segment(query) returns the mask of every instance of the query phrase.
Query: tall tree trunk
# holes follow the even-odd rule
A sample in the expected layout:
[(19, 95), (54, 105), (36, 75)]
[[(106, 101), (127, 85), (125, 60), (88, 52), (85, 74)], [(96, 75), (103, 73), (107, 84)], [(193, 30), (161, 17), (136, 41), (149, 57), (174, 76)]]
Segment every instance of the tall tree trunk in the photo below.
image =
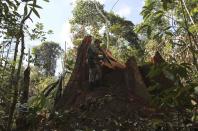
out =
[(23, 87), (21, 91), (20, 105), (22, 105), (21, 111), (20, 109), (19, 112), (18, 116), (16, 120), (16, 127), (17, 125), (16, 129), (19, 131), (26, 131), (28, 130), (27, 115), (28, 108), (24, 105), (28, 102), (29, 89), (30, 77), (30, 68), (29, 66), (25, 69), (24, 74), (23, 83)]

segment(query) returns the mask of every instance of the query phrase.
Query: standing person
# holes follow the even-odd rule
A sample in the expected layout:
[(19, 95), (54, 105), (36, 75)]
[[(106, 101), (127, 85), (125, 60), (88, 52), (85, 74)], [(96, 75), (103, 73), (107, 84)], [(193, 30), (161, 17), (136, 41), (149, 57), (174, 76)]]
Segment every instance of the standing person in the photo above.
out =
[(101, 41), (98, 39), (97, 38), (94, 42), (89, 45), (87, 53), (88, 55), (89, 72), (89, 84), (92, 89), (94, 85), (95, 86), (99, 86), (100, 82), (101, 82), (102, 74), (101, 64), (103, 60), (104, 57), (102, 51), (100, 49), (100, 45)]

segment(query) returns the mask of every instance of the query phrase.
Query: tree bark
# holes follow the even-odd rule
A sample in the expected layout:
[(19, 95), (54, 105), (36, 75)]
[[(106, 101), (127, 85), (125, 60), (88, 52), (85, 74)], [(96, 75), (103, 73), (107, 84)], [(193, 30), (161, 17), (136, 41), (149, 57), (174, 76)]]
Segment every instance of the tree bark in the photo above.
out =
[(21, 112), (20, 110), (17, 118), (16, 121), (16, 127), (17, 125), (16, 129), (20, 131), (24, 131), (28, 130), (28, 125), (26, 115), (27, 117), (27, 113), (28, 107), (23, 106), (28, 102), (29, 91), (30, 75), (30, 67), (28, 66), (24, 72), (23, 85), (23, 87), (21, 91), (20, 105), (24, 105), (22, 106), (27, 109), (24, 109), (24, 111), (22, 110)]
[[(13, 64), (14, 63), (12, 66), (11, 75), (10, 79), (11, 77), (10, 83), (11, 83), (10, 87), (11, 87), (12, 90), (14, 88), (12, 86), (16, 83), (15, 79), (14, 75), (15, 77), (14, 73), (15, 75), (15, 69), (17, 56), (18, 52), (18, 48), (20, 41), (19, 37), (18, 39), (17, 37), (16, 42), (14, 54)], [(8, 131), (10, 131), (11, 130), (12, 116), (14, 112), (14, 110), (12, 113), (12, 108), (14, 107), (10, 106), (9, 115), (8, 123), (6, 129)]]

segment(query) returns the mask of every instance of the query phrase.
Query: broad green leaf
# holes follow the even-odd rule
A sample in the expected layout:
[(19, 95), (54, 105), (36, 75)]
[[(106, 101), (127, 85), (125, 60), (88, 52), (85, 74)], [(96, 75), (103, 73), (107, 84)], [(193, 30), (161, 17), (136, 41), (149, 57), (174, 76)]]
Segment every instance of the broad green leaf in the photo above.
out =
[(36, 9), (34, 8), (32, 8), (32, 10), (37, 17), (40, 18), (40, 16)]

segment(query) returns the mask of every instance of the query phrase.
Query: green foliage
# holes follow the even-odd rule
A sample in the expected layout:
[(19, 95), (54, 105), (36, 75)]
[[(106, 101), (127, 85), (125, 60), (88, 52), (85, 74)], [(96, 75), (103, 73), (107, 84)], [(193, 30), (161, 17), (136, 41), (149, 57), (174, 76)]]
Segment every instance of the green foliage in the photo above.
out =
[(30, 90), (31, 88), (32, 94), (32, 95), (36, 95), (37, 93), (41, 93), (48, 85), (55, 82), (55, 78), (53, 76), (49, 76), (47, 77), (43, 74), (40, 72), (39, 73), (39, 69), (34, 67), (32, 67), (30, 75), (31, 81)]
[(44, 30), (44, 25), (42, 23), (38, 23), (36, 24), (34, 29), (32, 29), (32, 31), (30, 35), (30, 39), (32, 40), (41, 39), (41, 41), (45, 41), (47, 39), (46, 37), (47, 33), (49, 36), (49, 34), (53, 34), (53, 31), (51, 30), (47, 31), (47, 32), (42, 30)]
[[(23, 59), (24, 55), (25, 41), (26, 33), (31, 36), (29, 28), (26, 24), (26, 20), (29, 19), (32, 21), (31, 17), (33, 12), (36, 16), (40, 16), (37, 10), (43, 8), (38, 5), (36, 0), (20, 1), (22, 0), (2, 0), (4, 1), (0, 1), (0, 31), (1, 29), (0, 35), (2, 42), (0, 45), (1, 54), (0, 63), (0, 91), (1, 89), (0, 98), (0, 109), (1, 115), (0, 122), (0, 130), (5, 130), (5, 128), (7, 128), (6, 130), (12, 130), (12, 125), (16, 125), (14, 124), (16, 123), (13, 124), (13, 118), (15, 119), (16, 118), (15, 109), (21, 94), (19, 95), (21, 89), (24, 85), (23, 80), (20, 78), (23, 78)], [(15, 45), (15, 49), (13, 53), (14, 55), (13, 62), (9, 59), (13, 56), (9, 54), (13, 46), (14, 47)], [(44, 37), (44, 36), (41, 32), (42, 32), (40, 27), (41, 30), (37, 29), (40, 31), (34, 38), (34, 39)], [(20, 52), (20, 56), (19, 58), (18, 49), (19, 45), (21, 45)], [(37, 32), (32, 32), (35, 33)]]
[(102, 27), (104, 25), (104, 21), (101, 15), (98, 11), (96, 7), (96, 4), (100, 11), (104, 13), (103, 5), (96, 1), (89, 0), (83, 1), (85, 0), (78, 0), (75, 2), (75, 6), (72, 12), (73, 16), (70, 22), (72, 26), (71, 32), (73, 33), (73, 40), (74, 44), (77, 42), (79, 42), (75, 40), (82, 39), (83, 39), (86, 34), (87, 36), (88, 32), (90, 32), (92, 36), (98, 37), (99, 36), (100, 38), (99, 31)]
[(10, 65), (11, 65), (9, 61), (8, 62), (6, 67), (0, 66), (0, 130), (6, 129), (5, 128), (7, 122), (9, 107), (9, 102), (10, 104), (12, 94), (9, 93), (13, 90), (10, 89)]
[[(44, 93), (44, 90), (50, 85), (56, 81), (55, 77), (50, 77), (52, 76), (47, 77), (40, 73), (37, 68), (33, 67), (35, 68), (32, 67), (30, 78), (31, 78), (30, 83), (31, 83), (30, 88), (30, 97), (27, 104), (28, 106), (28, 112), (26, 116), (27, 116), (27, 121), (29, 124), (31, 129), (38, 129), (38, 126), (40, 122), (44, 119), (47, 119), (52, 111), (54, 106), (54, 99), (56, 91), (57, 90), (52, 90), (52, 92), (46, 97)], [(39, 118), (40, 117), (42, 118)]]
[[(110, 49), (115, 57), (124, 63), (130, 57), (135, 55), (138, 59), (138, 63), (142, 62), (142, 56), (148, 62), (155, 52), (159, 51), (169, 63), (161, 64), (157, 64), (151, 67), (147, 77), (151, 79), (151, 86), (149, 90), (153, 97), (153, 104), (163, 110), (173, 109), (179, 114), (177, 122), (181, 125), (185, 127), (184, 118), (192, 123), (198, 122), (197, 110), (198, 88), (198, 76), (197, 72), (198, 68), (197, 38), (198, 26), (198, 13), (197, 0), (145, 0), (145, 5), (141, 13), (143, 17), (143, 22), (136, 26), (136, 32), (134, 32), (134, 24), (131, 22), (111, 12), (106, 12), (103, 5), (98, 2), (90, 0), (77, 0), (73, 12), (73, 17), (70, 22), (72, 24), (73, 42), (75, 46), (79, 46), (84, 36), (89, 32), (95, 37), (102, 39), (103, 43), (107, 41), (106, 34), (99, 34), (99, 31), (104, 28), (108, 28), (110, 33)], [(10, 51), (13, 44), (20, 45), (27, 32), (31, 40), (37, 40), (46, 41), (46, 34), (52, 34), (52, 31), (44, 31), (44, 25), (38, 22), (31, 31), (26, 23), (27, 18), (31, 20), (32, 14), (40, 18), (39, 9), (43, 8), (39, 5), (37, 5), (36, 0), (28, 0), (24, 1), (16, 0), (2, 0), (0, 3), (0, 37), (4, 39), (0, 46), (0, 99), (0, 130), (4, 130), (8, 121), (13, 115), (8, 116), (9, 112), (10, 104), (13, 98), (17, 101), (12, 104), (18, 103), (18, 93), (23, 85), (21, 78), (23, 77), (22, 73), (23, 69), (20, 64), (23, 57), (23, 48), (21, 48), (21, 58), (19, 58), (17, 49), (15, 52), (16, 59), (10, 61)], [(38, 117), (44, 114), (46, 119), (53, 110), (54, 101), (56, 90), (53, 90), (50, 95), (46, 97), (43, 91), (50, 85), (56, 84), (54, 75), (56, 66), (56, 61), (62, 52), (62, 50), (58, 44), (53, 42), (44, 42), (32, 50), (34, 58), (34, 66), (31, 72), (30, 98), (28, 105), (29, 112), (27, 114), (28, 121), (35, 131), (38, 123)], [(164, 118), (154, 119), (149, 119), (148, 121), (140, 120), (133, 123), (134, 125), (138, 125), (137, 129), (146, 129), (147, 125), (151, 129), (162, 129), (166, 130), (167, 125), (171, 127), (174, 125), (172, 116), (169, 118), (172, 112), (164, 113)], [(67, 74), (65, 80), (67, 82), (74, 67), (76, 54), (76, 48), (67, 50), (65, 55), (64, 62)], [(168, 82), (163, 85), (159, 81), (161, 75), (166, 79), (172, 82), (169, 87)], [(115, 126), (120, 126), (123, 122), (116, 119), (110, 119)], [(55, 119), (64, 121), (62, 114), (55, 113)], [(98, 6), (100, 11), (107, 17), (109, 23), (107, 23), (98, 11), (96, 5)], [(16, 81), (19, 86), (14, 85)], [(19, 70), (19, 75), (16, 74)], [(128, 124), (131, 124), (127, 119)], [(88, 131), (90, 129), (86, 127)], [(48, 0), (43, 0), (47, 2)]]
[[(191, 104), (190, 99), (191, 101), (191, 96), (189, 95), (193, 94), (194, 90), (194, 89), (197, 85), (192, 84), (191, 79), (189, 76), (191, 72), (189, 64), (184, 63), (179, 65), (177, 64), (165, 64), (154, 66), (152, 67), (150, 72), (148, 76), (151, 78), (157, 77), (161, 77), (162, 74), (167, 78), (172, 81), (173, 84), (172, 87), (170, 87), (162, 88), (163, 85), (162, 85), (156, 81), (152, 81), (154, 82), (154, 84), (150, 89), (151, 92), (155, 92), (154, 97), (153, 95), (155, 102), (156, 102), (161, 106), (159, 107), (166, 108), (172, 107), (179, 108), (187, 107), (191, 108), (192, 105)], [(156, 94), (157, 92), (157, 96)]]
[(65, 53), (64, 60), (64, 65), (66, 69), (66, 72), (72, 72), (72, 71), (74, 67), (76, 58), (77, 51), (75, 48), (73, 49), (66, 50), (68, 51)]
[[(129, 45), (135, 47), (139, 50), (142, 48), (138, 45), (138, 41), (137, 34), (135, 34), (133, 30), (134, 28), (134, 24), (130, 21), (126, 20), (115, 14), (111, 12), (110, 13), (105, 11), (103, 5), (95, 1), (87, 0), (89, 1), (86, 1), (80, 0), (75, 3), (75, 7), (73, 11), (73, 17), (71, 21), (72, 27), (73, 39), (74, 37), (73, 42), (78, 44), (80, 39), (82, 39), (87, 33), (87, 32), (91, 31), (91, 35), (98, 38), (102, 38), (104, 42), (107, 42), (105, 32), (102, 37), (100, 33), (99, 35), (99, 30), (100, 30), (105, 27), (105, 28), (109, 28), (109, 32), (112, 34), (110, 40), (111, 46), (117, 46), (115, 39), (124, 39), (129, 42)], [(96, 8), (95, 4), (97, 4), (99, 8), (99, 9), (105, 16), (108, 20), (108, 24), (107, 26), (104, 19)], [(119, 43), (122, 44), (124, 43)]]
[[(37, 93), (37, 95), (35, 96), (33, 96), (29, 99), (28, 104), (29, 111), (27, 115), (27, 122), (28, 122), (30, 127), (28, 128), (34, 129), (36, 130), (43, 120), (48, 118), (52, 109), (53, 109), (54, 102), (53, 97), (54, 99), (54, 91), (51, 96), (47, 98), (48, 97), (45, 97), (43, 93)], [(42, 118), (39, 118), (40, 117)]]
[(85, 0), (87, 1), (81, 0), (77, 0), (77, 2), (75, 4), (75, 8), (73, 10), (73, 20), (72, 18), (71, 23), (76, 23), (82, 25), (89, 26), (93, 26), (95, 23), (96, 25), (102, 20), (101, 17), (96, 8), (95, 3), (98, 5), (99, 9), (103, 11), (104, 13), (103, 9), (103, 5), (102, 5), (98, 2), (90, 0)]
[[(138, 57), (139, 55), (139, 53), (137, 49), (133, 47), (125, 45), (121, 45), (119, 48), (115, 47), (116, 46), (111, 47), (111, 51), (114, 57), (120, 61), (124, 63), (129, 59), (127, 58), (134, 56)], [(138, 62), (141, 62), (141, 59), (138, 59)]]
[[(134, 27), (134, 25), (131, 21), (125, 20), (126, 19), (120, 17), (120, 16), (113, 14), (115, 13), (109, 12), (111, 13), (106, 13), (108, 17), (108, 18), (110, 21), (110, 34), (111, 32), (114, 36), (114, 37), (118, 38), (122, 38), (129, 42), (129, 46), (131, 46), (135, 47), (139, 50), (141, 50), (141, 48), (138, 42), (138, 38), (136, 33), (133, 31)], [(115, 44), (114, 45), (115, 47)]]
[[(157, 50), (159, 51), (170, 64), (166, 63), (161, 65), (154, 65), (151, 70), (148, 76), (151, 80), (152, 85), (149, 89), (151, 94), (153, 94), (153, 103), (158, 107), (164, 110), (174, 109), (179, 114), (177, 122), (179, 125), (183, 125), (183, 129), (187, 129), (187, 125), (184, 124), (185, 119), (189, 119), (193, 118), (195, 123), (196, 114), (192, 110), (197, 109), (197, 102), (192, 103), (192, 100), (197, 100), (197, 96), (195, 94), (195, 90), (198, 84), (197, 77), (197, 52), (192, 48), (197, 48), (196, 40), (190, 39), (193, 37), (197, 37), (196, 30), (196, 22), (193, 24), (192, 20), (197, 21), (196, 13), (192, 13), (196, 10), (195, 1), (169, 0), (145, 0), (145, 5), (141, 13), (143, 17), (143, 22), (136, 26), (136, 31), (141, 37), (141, 39), (144, 43), (145, 57), (148, 62)], [(168, 125), (174, 126), (174, 115), (169, 112), (165, 114), (166, 119)], [(167, 82), (163, 84), (158, 81), (166, 80)], [(167, 117), (170, 114), (171, 118)], [(172, 83), (173, 84), (169, 84), (168, 81)], [(190, 16), (188, 13), (189, 10)]]
[(191, 33), (198, 33), (198, 24), (197, 24), (190, 26), (189, 29)]
[(43, 42), (40, 46), (34, 47), (32, 51), (34, 58), (34, 65), (39, 67), (42, 73), (43, 73), (47, 76), (49, 75), (53, 76), (55, 73), (56, 65), (56, 61), (57, 59), (60, 55), (62, 51), (61, 47), (57, 43), (53, 42)]
[[(175, 123), (184, 124), (184, 125), (183, 129), (187, 128), (184, 122), (187, 118), (189, 121), (191, 118), (194, 119), (196, 115), (192, 112), (194, 110), (193, 109), (197, 108), (197, 104), (192, 103), (192, 100), (196, 98), (195, 90), (198, 85), (198, 82), (196, 77), (197, 73), (193, 72), (194, 71), (190, 68), (190, 64), (186, 63), (178, 64), (171, 64), (165, 63), (163, 64), (157, 65), (153, 65), (148, 76), (152, 81), (153, 85), (149, 88), (149, 90), (152, 95), (152, 101), (154, 105), (163, 110), (168, 110), (173, 109), (174, 111), (165, 113), (166, 121), (165, 123), (169, 123), (170, 127), (171, 126), (175, 125), (172, 123)], [(158, 81), (157, 82), (156, 78), (163, 80), (162, 75), (166, 76), (164, 77), (170, 80), (173, 86), (169, 86), (163, 85)], [(175, 116), (177, 111), (180, 116)], [(178, 117), (176, 121), (174, 121), (174, 117)]]
[[(42, 9), (43, 8), (38, 5), (37, 6), (36, 0), (28, 0), (25, 5), (20, 0), (16, 0), (12, 1), (10, 0), (0, 1), (0, 9), (1, 7), (0, 14), (0, 22), (1, 24), (0, 28), (4, 30), (0, 33), (0, 35), (7, 37), (19, 37), (20, 33), (19, 30), (20, 26), (20, 22), (22, 22), (23, 23), (26, 18), (30, 16), (32, 12), (37, 16), (39, 17), (38, 9)], [(22, 11), (19, 9), (24, 9), (22, 15)], [(25, 28), (24, 29), (25, 31)]]
[[(198, 67), (197, 61), (197, 57), (196, 59), (197, 53), (192, 49), (197, 47), (196, 40), (191, 39), (191, 37), (195, 37), (197, 35), (196, 32), (196, 23), (191, 25), (192, 21), (190, 18), (191, 16), (195, 21), (196, 17), (196, 13), (192, 13), (190, 17), (188, 14), (188, 10), (190, 13), (192, 10), (196, 10), (195, 1), (186, 1), (186, 3), (180, 0), (176, 1), (168, 0), (170, 1), (160, 0), (146, 0), (145, 5), (141, 13), (143, 17), (144, 21), (136, 27), (136, 32), (137, 32), (143, 36), (145, 43), (145, 45), (149, 43), (150, 39), (154, 40), (158, 43), (156, 48), (155, 51), (158, 51), (163, 53), (162, 51), (164, 47), (166, 47), (167, 44), (171, 44), (175, 55), (170, 57), (169, 58), (170, 61), (176, 60), (180, 62), (189, 62), (189, 60), (193, 63), (196, 68)], [(192, 46), (187, 49), (183, 50), (187, 45), (191, 45)], [(183, 7), (186, 5), (186, 8)], [(187, 55), (187, 54), (191, 54), (192, 55)], [(191, 34), (188, 33), (191, 32)]]
[(73, 44), (77, 47), (81, 44), (83, 39), (82, 38), (78, 38), (73, 40)]

